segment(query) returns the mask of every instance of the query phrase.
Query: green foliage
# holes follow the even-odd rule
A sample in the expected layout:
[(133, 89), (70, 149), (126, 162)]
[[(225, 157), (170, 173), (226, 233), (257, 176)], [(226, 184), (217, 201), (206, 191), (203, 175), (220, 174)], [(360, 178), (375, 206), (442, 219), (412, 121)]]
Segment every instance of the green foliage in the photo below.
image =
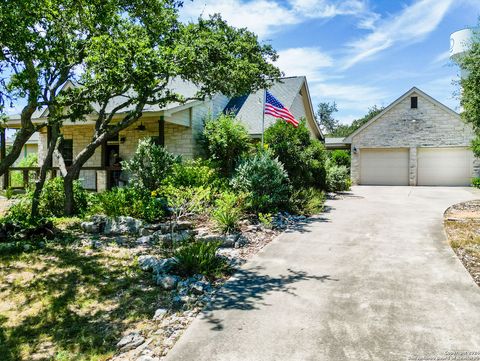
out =
[(166, 208), (165, 201), (152, 195), (150, 193), (134, 187), (127, 187), (123, 188), (113, 188), (112, 190), (106, 191), (97, 195), (96, 209), (93, 209), (93, 213), (103, 213), (111, 217), (128, 216), (145, 220), (148, 222), (154, 222), (159, 220), (165, 216), (165, 210)]
[[(46, 181), (40, 198), (39, 207), (39, 214), (43, 217), (60, 217), (64, 216), (64, 204), (65, 200), (63, 184), (63, 178), (57, 177)], [(89, 194), (81, 185), (80, 181), (75, 181), (73, 189), (75, 204), (73, 215), (82, 215), (86, 213), (88, 206)]]
[(471, 182), (472, 186), (476, 188), (480, 188), (480, 177), (475, 177), (477, 178), (472, 178)]
[(147, 138), (140, 140), (137, 148), (131, 160), (122, 162), (124, 169), (129, 173), (131, 184), (145, 191), (153, 191), (159, 188), (165, 180), (167, 176), (171, 174), (173, 165), (179, 161), (179, 158), (170, 153), (163, 147), (154, 143), (154, 141), (150, 138)]
[[(461, 57), (455, 59), (462, 70), (462, 76), (460, 82), (462, 90), (460, 94), (460, 102), (462, 109), (461, 115), (462, 119), (472, 125), (478, 138), (480, 134), (480, 70), (480, 34), (476, 30), (469, 45), (469, 51)], [(475, 142), (476, 146), (473, 147), (476, 157), (480, 156), (480, 153), (478, 145), (480, 142), (479, 138)]]
[[(22, 158), (16, 166), (17, 167), (34, 167), (38, 166), (38, 157), (36, 153), (29, 153), (26, 158)], [(10, 178), (10, 184), (15, 187), (19, 187), (23, 185), (24, 189), (25, 188), (29, 186), (29, 184), (23, 184), (23, 175), (22, 171), (13, 171), (9, 173), (11, 174)], [(31, 171), (30, 181), (33, 181), (32, 176), (36, 173), (32, 172)]]
[(347, 191), (350, 189), (351, 185), (350, 173), (348, 169), (344, 166), (339, 166), (335, 164), (329, 163), (326, 169), (327, 172), (326, 177), (326, 182), (327, 190), (331, 192), (338, 192)]
[(220, 244), (216, 242), (197, 242), (193, 241), (187, 243), (175, 250), (174, 255), (176, 262), (174, 267), (174, 272), (182, 276), (189, 277), (197, 274), (201, 274), (213, 279), (218, 278), (224, 275), (228, 269), (225, 259), (220, 257), (216, 254)]
[(32, 220), (30, 216), (31, 216), (31, 199), (26, 194), (17, 200), (8, 210), (5, 216), (1, 220), (2, 225), (9, 224), (22, 229), (27, 229), (33, 227), (37, 224), (37, 220)]
[(218, 197), (215, 202), (215, 206), (212, 212), (212, 217), (215, 222), (217, 227), (220, 231), (224, 233), (228, 233), (234, 231), (238, 228), (239, 222), (242, 216), (242, 207), (243, 197), (231, 192), (226, 191), (221, 193)]
[(250, 151), (252, 146), (248, 132), (244, 125), (240, 122), (232, 115), (221, 114), (218, 118), (210, 118), (206, 120), (203, 134), (200, 140), (207, 157), (217, 164), (224, 176), (230, 176), (238, 163), (239, 159)]
[(153, 192), (152, 195), (164, 199), (170, 211), (177, 220), (189, 216), (202, 214), (207, 212), (207, 208), (212, 196), (212, 190), (208, 187), (176, 187), (172, 185), (166, 185)]
[(260, 213), (262, 212), (258, 213), (258, 217), (259, 221), (264, 227), (269, 229), (272, 228), (273, 217), (271, 213)]
[(369, 121), (374, 117), (384, 110), (384, 107), (379, 107), (375, 105), (369, 108), (367, 114), (361, 118), (353, 120), (353, 121), (350, 125), (346, 124), (338, 124), (332, 132), (328, 132), (328, 136), (333, 137), (347, 137), (363, 125)]
[(339, 121), (333, 117), (333, 113), (337, 112), (338, 110), (335, 102), (331, 103), (327, 102), (322, 102), (318, 104), (316, 115), (319, 124), (323, 132), (329, 134), (334, 132), (339, 125)]
[(251, 157), (244, 159), (238, 166), (230, 183), (234, 190), (238, 192), (244, 192), (248, 194), (246, 202), (247, 208), (255, 213), (275, 211), (283, 207), (287, 204), (289, 191), (288, 176), (281, 162), (277, 159), (272, 157), (266, 152), (262, 152)]
[(324, 147), (320, 141), (311, 139), (309, 130), (307, 128), (305, 119), (302, 119), (297, 129), (286, 122), (279, 121), (268, 128), (265, 133), (265, 141), (273, 154), (284, 166), (292, 183), (297, 187), (301, 186), (308, 187), (313, 186), (322, 189), (325, 184), (325, 174), (324, 165), (326, 157), (326, 153)]
[(351, 163), (351, 157), (350, 152), (349, 152), (345, 150), (334, 150), (330, 152), (329, 153), (329, 158), (332, 163), (335, 164), (339, 166), (344, 166), (350, 169)]
[(324, 192), (314, 188), (310, 187), (311, 188), (301, 188), (293, 191), (290, 197), (289, 203), (291, 211), (296, 214), (305, 215), (311, 215), (320, 213), (323, 209), (325, 200), (325, 196)]
[(173, 165), (171, 175), (168, 176), (165, 182), (166, 184), (170, 184), (176, 187), (206, 187), (221, 188), (225, 187), (226, 180), (220, 177), (216, 168), (209, 161), (201, 159), (197, 159), (195, 160), (188, 160), (180, 163), (176, 163)]

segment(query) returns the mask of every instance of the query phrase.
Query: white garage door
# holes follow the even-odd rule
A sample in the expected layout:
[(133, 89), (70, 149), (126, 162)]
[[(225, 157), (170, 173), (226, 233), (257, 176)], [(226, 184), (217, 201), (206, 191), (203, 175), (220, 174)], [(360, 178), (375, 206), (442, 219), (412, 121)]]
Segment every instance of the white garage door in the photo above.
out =
[(419, 148), (417, 156), (418, 158), (418, 185), (459, 186), (470, 186), (473, 163), (473, 155), (472, 151), (466, 148)]
[(361, 163), (360, 166), (360, 184), (369, 185), (408, 185), (409, 181), (408, 173), (409, 167), (409, 150), (405, 148), (391, 149), (384, 149), (361, 149), (360, 154)]

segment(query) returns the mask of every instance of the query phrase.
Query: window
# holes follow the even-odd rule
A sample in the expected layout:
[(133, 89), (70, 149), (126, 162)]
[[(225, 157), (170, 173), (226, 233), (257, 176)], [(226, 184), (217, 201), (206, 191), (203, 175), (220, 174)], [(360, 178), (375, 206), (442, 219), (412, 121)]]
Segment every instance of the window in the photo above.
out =
[(66, 166), (70, 166), (73, 162), (73, 139), (63, 139), (61, 145), (60, 144), (61, 153), (64, 159), (65, 163)]
[(414, 96), (416, 97), (411, 97), (411, 108), (414, 109), (418, 108), (418, 97)]

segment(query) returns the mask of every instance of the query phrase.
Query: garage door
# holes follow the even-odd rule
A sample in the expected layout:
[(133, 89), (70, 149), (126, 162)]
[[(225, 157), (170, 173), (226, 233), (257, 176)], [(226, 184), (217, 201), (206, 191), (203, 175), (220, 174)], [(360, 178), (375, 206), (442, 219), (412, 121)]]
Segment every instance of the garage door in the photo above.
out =
[(409, 181), (408, 173), (409, 167), (409, 149), (400, 148), (398, 149), (361, 149), (360, 154), (361, 163), (360, 166), (360, 183), (366, 185), (408, 185)]
[(466, 148), (418, 148), (418, 178), (417, 185), (459, 186), (466, 186), (470, 185), (473, 163), (473, 155), (472, 151)]

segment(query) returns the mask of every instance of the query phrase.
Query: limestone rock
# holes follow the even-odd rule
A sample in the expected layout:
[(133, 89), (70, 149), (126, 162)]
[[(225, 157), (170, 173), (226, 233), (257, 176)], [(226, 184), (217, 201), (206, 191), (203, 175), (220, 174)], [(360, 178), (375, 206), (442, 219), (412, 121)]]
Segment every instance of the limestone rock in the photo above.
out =
[(141, 345), (146, 340), (137, 332), (132, 332), (122, 338), (117, 344), (117, 347), (122, 351), (128, 351), (133, 349)]

